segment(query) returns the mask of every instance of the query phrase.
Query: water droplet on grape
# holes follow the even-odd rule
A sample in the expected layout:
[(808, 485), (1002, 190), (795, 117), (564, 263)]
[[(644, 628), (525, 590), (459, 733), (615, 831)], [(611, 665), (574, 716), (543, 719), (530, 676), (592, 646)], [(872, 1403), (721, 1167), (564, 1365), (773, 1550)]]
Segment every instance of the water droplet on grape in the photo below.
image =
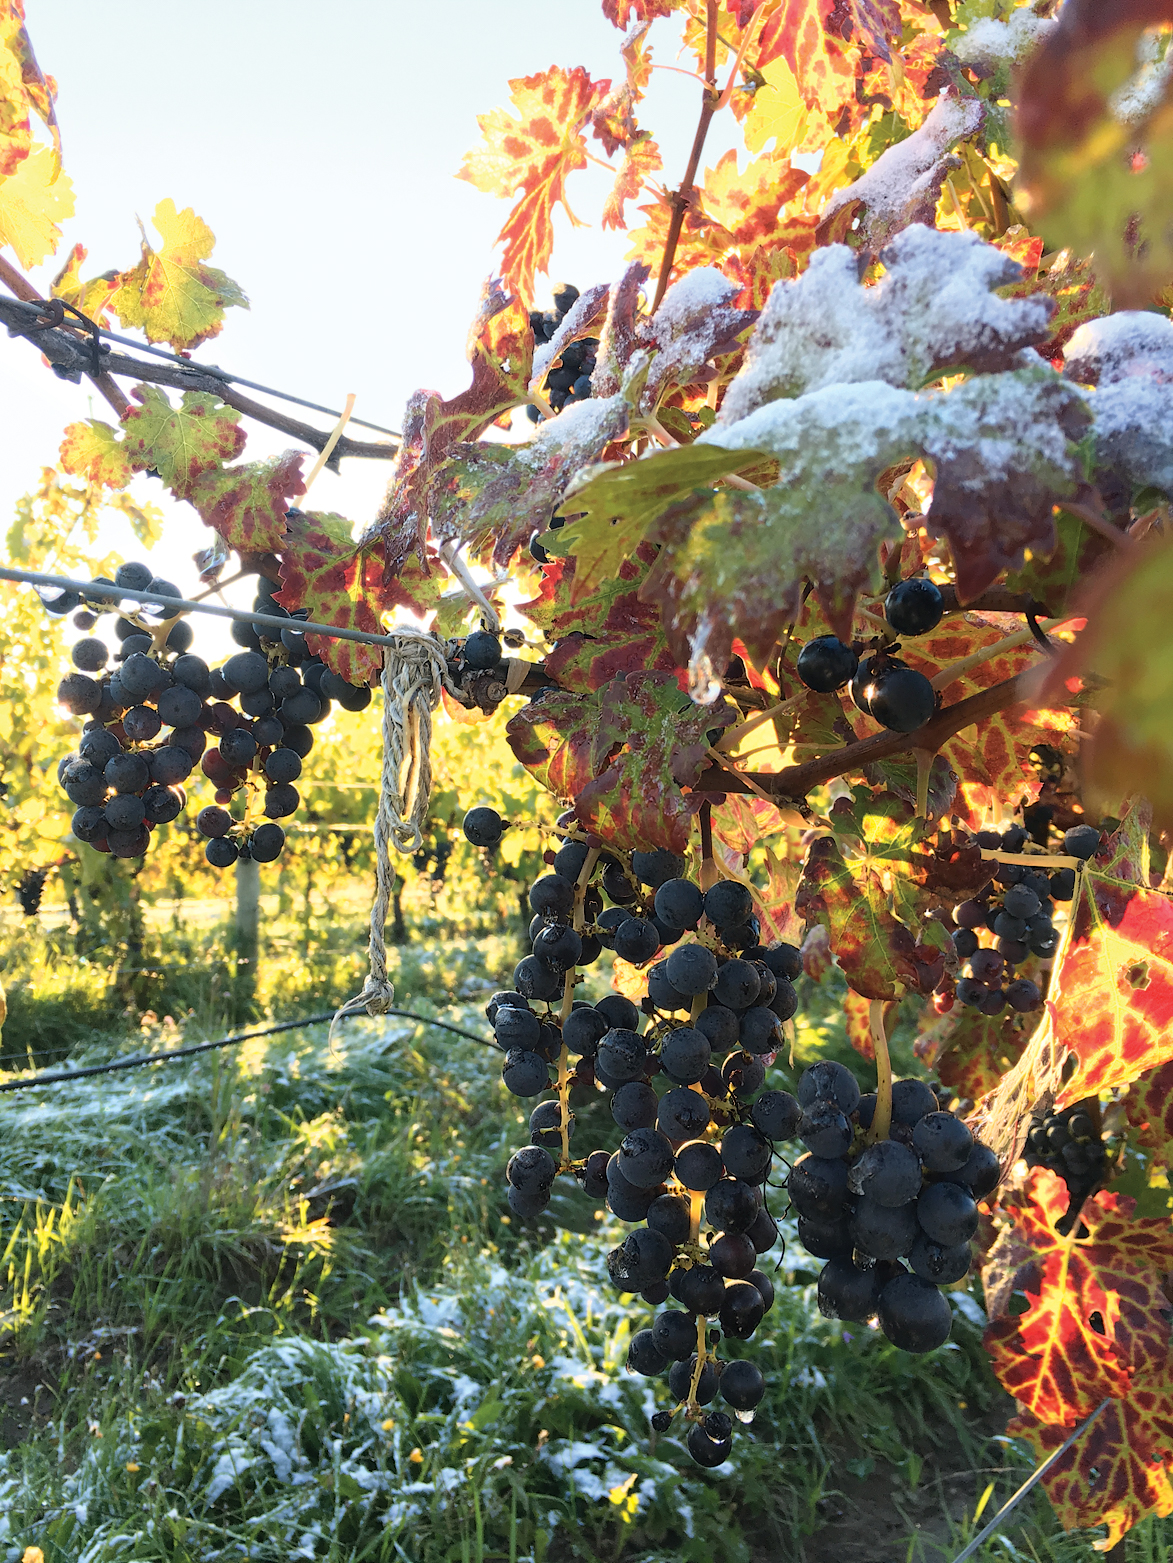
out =
[(735, 1413), (736, 1419), (741, 1423), (747, 1425), (751, 1424), (754, 1420), (755, 1414), (754, 1410), (737, 1410)]

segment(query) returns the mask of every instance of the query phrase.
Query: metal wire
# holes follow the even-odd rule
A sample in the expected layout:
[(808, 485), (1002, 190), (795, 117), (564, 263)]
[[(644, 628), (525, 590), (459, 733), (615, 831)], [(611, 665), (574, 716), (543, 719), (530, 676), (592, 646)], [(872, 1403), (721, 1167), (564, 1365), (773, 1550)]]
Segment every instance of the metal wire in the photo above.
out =
[(79, 592), (88, 600), (101, 599), (115, 606), (122, 600), (136, 601), (143, 605), (160, 606), (182, 612), (196, 612), (243, 622), (248, 622), (282, 631), (291, 630), (299, 634), (317, 634), (327, 638), (347, 640), (386, 647), (395, 647), (399, 638), (394, 634), (382, 635), (288, 617), (282, 618), (249, 610), (224, 607), (201, 601), (184, 599), (145, 590), (136, 590), (95, 582), (87, 582), (40, 572), (26, 571), (0, 565), (0, 578), (36, 586), (54, 586)]
[[(276, 1034), (293, 1029), (332, 1022), (336, 1016), (333, 1012), (275, 1024), (267, 1027), (157, 1054), (139, 1055), (102, 1064), (36, 1075), (28, 1078), (0, 1082), (0, 1092), (13, 1092), (47, 1085), (64, 1083), (143, 1066), (155, 1065), (190, 1057), (257, 1038)], [(451, 1032), (499, 1052), (499, 1045), (467, 1030), (435, 1018), (400, 1009), (394, 1008), (384, 1012)], [(342, 1019), (367, 1018), (350, 1015)]]
[[(140, 342), (87, 321), (87, 329), (101, 337), (131, 348), (139, 353), (170, 362), (199, 374), (219, 379), (228, 384), (238, 384), (284, 401), (326, 414), (336, 419), (341, 417), (341, 412), (244, 378), (213, 365), (209, 365)], [(23, 307), (35, 318), (43, 318), (45, 305), (5, 298), (4, 303), (9, 307)], [(389, 429), (352, 415), (349, 422), (401, 439), (401, 432)], [(100, 363), (97, 372), (101, 372)]]

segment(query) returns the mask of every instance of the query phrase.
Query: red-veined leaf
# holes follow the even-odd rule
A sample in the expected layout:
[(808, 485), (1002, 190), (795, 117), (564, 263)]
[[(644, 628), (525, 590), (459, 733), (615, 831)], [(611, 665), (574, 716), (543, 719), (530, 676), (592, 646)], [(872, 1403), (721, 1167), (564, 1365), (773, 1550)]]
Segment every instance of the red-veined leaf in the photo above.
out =
[(154, 386), (140, 385), (131, 394), (140, 405), (130, 407), (124, 418), (126, 433), (122, 443), (127, 460), (135, 470), (153, 469), (178, 498), (188, 498), (197, 479), (238, 455), (245, 444), (245, 432), (238, 427), (240, 414), (209, 393), (184, 391), (179, 408), (175, 408), (163, 392)]

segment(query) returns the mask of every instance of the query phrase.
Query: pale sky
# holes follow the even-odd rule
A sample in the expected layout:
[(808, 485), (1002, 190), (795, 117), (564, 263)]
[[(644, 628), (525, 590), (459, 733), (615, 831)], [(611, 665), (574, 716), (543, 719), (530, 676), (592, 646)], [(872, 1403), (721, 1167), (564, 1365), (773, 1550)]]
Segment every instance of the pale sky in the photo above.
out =
[[(32, 277), (44, 291), (75, 241), (90, 249), (84, 275), (134, 264), (138, 253), (137, 215), (146, 223), (161, 198), (194, 208), (218, 236), (211, 263), (225, 270), (251, 297), (251, 311), (229, 310), (223, 332), (193, 356), (334, 408), (357, 392), (356, 414), (397, 429), (408, 394), (424, 385), (451, 396), (467, 384), (464, 339), (508, 206), (454, 177), (464, 153), (480, 139), (475, 116), (508, 102), (508, 79), (557, 65), (583, 65), (595, 76), (619, 77), (619, 36), (593, 0), (457, 0), (425, 6), (392, 0), (341, 0), (327, 11), (308, 0), (103, 0), (26, 0), (28, 27), (43, 70), (57, 77), (66, 169), (78, 198), (57, 256)], [(54, 460), (65, 424), (90, 415), (116, 421), (102, 399), (53, 377), (29, 345), (0, 334), (0, 516), (6, 531), (14, 502)], [(594, 226), (575, 230), (559, 210), (552, 276), (582, 286), (615, 277), (629, 241), (596, 226), (609, 176), (592, 166), (571, 178), (567, 194), (577, 215)], [(640, 119), (660, 139), (668, 181), (679, 183), (698, 112), (700, 86), (683, 75), (657, 70)], [(363, 523), (375, 513), (390, 464), (349, 461), (339, 477), (323, 472), (311, 503)], [(169, 504), (172, 525), (152, 562), (185, 590), (195, 582), (189, 556), (211, 537), (187, 505)], [(704, 167), (741, 138), (727, 109), (709, 132)], [(249, 423), (245, 460), (271, 454), (291, 444), (287, 437)], [(671, 23), (654, 59), (691, 68), (691, 57), (677, 59)], [(160, 483), (141, 476), (133, 492), (165, 504)]]

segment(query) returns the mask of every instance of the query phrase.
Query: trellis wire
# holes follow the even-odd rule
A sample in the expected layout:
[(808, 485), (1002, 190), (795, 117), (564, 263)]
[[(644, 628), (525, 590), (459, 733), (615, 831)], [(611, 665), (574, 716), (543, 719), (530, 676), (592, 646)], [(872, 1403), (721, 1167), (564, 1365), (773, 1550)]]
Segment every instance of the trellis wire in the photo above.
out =
[(1038, 1466), (1021, 1486), (987, 1524), (955, 1558), (952, 1563), (964, 1563), (994, 1532), (1016, 1506), (1070, 1448), (1111, 1402), (1110, 1397), (1104, 1399), (1073, 1431), (1063, 1444)]
[[(206, 1052), (298, 1028), (334, 1022), (340, 1016), (329, 1013), (278, 1023), (267, 1027), (161, 1053), (141, 1055), (71, 1070), (61, 1070), (12, 1081), (0, 1081), (0, 1092), (10, 1092), (83, 1079), (138, 1067), (155, 1065), (198, 1055)], [(446, 1030), (499, 1052), (498, 1044), (462, 1028), (432, 1017), (397, 1008), (388, 1008), (381, 1013), (412, 1019), (420, 1023)]]
[(0, 565), (0, 578), (35, 586), (55, 586), (79, 592), (88, 600), (100, 599), (114, 606), (125, 599), (149, 606), (156, 605), (182, 612), (199, 612), (236, 621), (249, 622), (282, 631), (291, 630), (298, 634), (317, 634), (324, 637), (395, 648), (401, 637), (398, 633), (378, 634), (288, 617), (282, 618), (249, 610), (230, 608), (201, 601), (184, 599), (145, 590), (134, 590), (102, 583), (88, 582), (39, 572), (19, 570)]
[[(89, 328), (101, 337), (131, 348), (139, 353), (173, 363), (184, 369), (232, 384), (238, 384), (285, 401), (337, 418), (341, 415), (335, 410), (279, 390), (252, 381), (212, 365), (208, 365), (140, 342), (128, 337), (108, 330), (92, 322)], [(43, 319), (46, 300), (39, 304), (13, 299), (4, 299), (9, 308), (26, 310), (36, 319)], [(369, 429), (402, 439), (401, 432), (385, 428), (353, 415), (350, 421)]]

